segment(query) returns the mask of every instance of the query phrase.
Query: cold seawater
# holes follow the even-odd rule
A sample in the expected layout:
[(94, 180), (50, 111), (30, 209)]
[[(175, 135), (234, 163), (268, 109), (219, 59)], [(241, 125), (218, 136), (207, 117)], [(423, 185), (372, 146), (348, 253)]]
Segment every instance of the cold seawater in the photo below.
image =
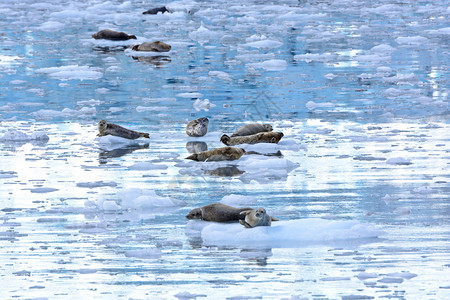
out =
[[(4, 1), (0, 1), (0, 78), (0, 278), (2, 299), (195, 299), (445, 299), (450, 298), (449, 119), (449, 7), (447, 1), (378, 0), (294, 1), (178, 1)], [(243, 145), (248, 154), (233, 162), (196, 162), (184, 159), (190, 152), (221, 147), (220, 136), (250, 122), (266, 122), (285, 134), (279, 144)], [(281, 220), (270, 227), (247, 229), (237, 224), (219, 224), (187, 220), (185, 216), (191, 209), (217, 201), (235, 206), (265, 207), (269, 214)], [(110, 136), (97, 138), (97, 122), (102, 119), (137, 131), (150, 132), (150, 139), (126, 140)], [(160, 40), (173, 46), (169, 52), (145, 55), (128, 49), (132, 44)], [(204, 116), (210, 118), (208, 134), (200, 138), (188, 137), (184, 132), (187, 121)], [(118, 42), (92, 39), (91, 34), (106, 28), (137, 35), (137, 40)], [(173, 12), (146, 16), (141, 12), (165, 5)]]

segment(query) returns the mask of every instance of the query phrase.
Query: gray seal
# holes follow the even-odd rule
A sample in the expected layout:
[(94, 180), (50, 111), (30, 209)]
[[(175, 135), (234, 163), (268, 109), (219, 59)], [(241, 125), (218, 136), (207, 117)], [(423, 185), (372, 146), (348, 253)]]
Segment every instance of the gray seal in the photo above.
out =
[(129, 35), (123, 32), (114, 31), (109, 29), (104, 29), (92, 35), (93, 39), (104, 39), (116, 41), (122, 41), (132, 39), (137, 39), (135, 35)]
[(108, 124), (105, 120), (101, 120), (98, 124), (98, 126), (99, 134), (96, 136), (102, 136), (111, 135), (125, 138), (130, 139), (136, 139), (141, 137), (150, 138), (148, 133), (144, 133), (131, 130), (115, 124), (109, 123)]
[(192, 209), (185, 217), (190, 220), (197, 219), (206, 221), (223, 222), (228, 222), (244, 220), (246, 216), (241, 212), (251, 210), (253, 209), (248, 207), (244, 208), (237, 208), (220, 203), (213, 203), (198, 208)]
[(233, 136), (229, 137), (229, 136), (225, 134), (221, 137), (220, 141), (228, 146), (232, 146), (240, 144), (245, 144), (268, 143), (278, 143), (284, 135), (283, 133), (279, 132), (261, 132), (255, 134), (244, 136)]
[(228, 160), (226, 161), (236, 160), (240, 158), (245, 152), (245, 150), (241, 148), (231, 147), (224, 147), (192, 154), (185, 158), (197, 161), (221, 161)]
[(159, 41), (155, 41), (153, 42), (145, 42), (141, 44), (135, 45), (132, 48), (133, 51), (139, 51), (158, 52), (168, 52), (171, 50), (171, 46), (169, 44)]
[(163, 13), (168, 12), (170, 13), (170, 11), (165, 7), (167, 6), (163, 6), (161, 7), (153, 8), (146, 11), (141, 14), (144, 14), (155, 15), (159, 13), (165, 14)]
[(244, 225), (247, 228), (252, 228), (258, 226), (271, 226), (271, 221), (278, 221), (278, 219), (276, 219), (267, 215), (266, 210), (263, 208), (258, 208), (257, 210), (253, 209), (242, 211), (240, 214), (244, 215), (245, 217), (242, 221), (242, 219), (239, 220), (240, 224)]
[(261, 132), (269, 132), (273, 130), (273, 127), (269, 124), (250, 123), (243, 126), (237, 129), (231, 136), (232, 137), (237, 136), (241, 136), (252, 135)]
[(206, 135), (209, 122), (208, 118), (204, 117), (190, 121), (187, 125), (186, 128), (186, 133), (188, 136), (195, 137), (201, 137), (205, 135)]

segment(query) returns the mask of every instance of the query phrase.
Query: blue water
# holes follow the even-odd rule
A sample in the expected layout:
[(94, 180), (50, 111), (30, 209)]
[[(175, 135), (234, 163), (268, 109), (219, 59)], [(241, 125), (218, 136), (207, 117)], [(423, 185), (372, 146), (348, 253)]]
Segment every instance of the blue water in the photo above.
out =
[[(0, 265), (1, 299), (63, 298), (201, 299), (365, 299), (386, 298), (409, 299), (445, 299), (449, 297), (449, 192), (449, 30), (447, 1), (263, 1), (133, 2), (111, 1), (0, 1), (0, 119)], [(258, 240), (253, 246), (214, 246), (203, 241), (209, 232), (203, 223), (189, 222), (184, 217), (190, 209), (219, 201), (230, 196), (236, 205), (265, 207), (270, 214), (279, 218), (284, 230), (297, 237), (296, 242)], [(223, 145), (218, 141), (222, 133), (231, 133), (242, 124), (255, 121), (269, 123), (285, 135), (278, 146), (256, 146), (256, 152), (230, 164), (202, 164), (185, 160), (191, 142), (204, 142), (209, 150)], [(150, 140), (126, 145), (104, 145), (97, 137), (97, 122), (102, 119), (150, 134)], [(160, 59), (135, 58), (127, 47), (135, 42), (161, 40), (172, 45), (172, 50)], [(137, 35), (138, 40), (121, 43), (93, 40), (90, 35), (105, 27)], [(183, 132), (188, 121), (203, 116), (210, 118), (208, 134), (202, 138), (190, 138)], [(158, 16), (142, 15), (144, 10), (166, 4), (175, 12)], [(131, 196), (133, 187), (157, 193), (140, 204)], [(316, 227), (318, 217), (337, 225), (328, 237)], [(361, 223), (359, 239), (343, 223), (350, 220)], [(306, 220), (310, 230), (289, 227), (292, 220)], [(48, 67), (58, 71), (74, 66), (67, 74), (45, 73)], [(157, 206), (157, 201), (166, 202), (174, 198), (175, 206)], [(28, 136), (12, 141), (7, 137), (19, 132)], [(375, 239), (368, 228), (385, 232)], [(45, 134), (49, 140), (32, 138), (33, 134)], [(196, 105), (209, 99), (210, 106), (203, 108)], [(222, 244), (233, 237), (224, 233)]]

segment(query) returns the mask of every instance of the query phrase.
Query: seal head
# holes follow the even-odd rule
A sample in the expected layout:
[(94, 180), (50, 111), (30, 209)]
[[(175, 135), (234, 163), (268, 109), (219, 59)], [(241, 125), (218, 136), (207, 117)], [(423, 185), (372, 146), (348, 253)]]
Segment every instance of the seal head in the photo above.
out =
[(252, 228), (258, 226), (271, 226), (271, 221), (278, 221), (278, 219), (273, 218), (269, 216), (264, 208), (260, 207), (261, 208), (248, 210), (246, 211), (242, 211), (241, 214), (245, 215), (245, 216), (244, 220), (243, 220), (238, 221), (247, 228)]

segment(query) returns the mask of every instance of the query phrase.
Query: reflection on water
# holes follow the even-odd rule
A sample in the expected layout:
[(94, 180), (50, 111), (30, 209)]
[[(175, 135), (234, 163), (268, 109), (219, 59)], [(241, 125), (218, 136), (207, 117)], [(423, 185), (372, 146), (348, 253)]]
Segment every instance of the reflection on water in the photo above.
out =
[(208, 149), (207, 144), (204, 142), (193, 142), (191, 141), (186, 143), (186, 150), (190, 153), (197, 153), (201, 152), (209, 150)]

